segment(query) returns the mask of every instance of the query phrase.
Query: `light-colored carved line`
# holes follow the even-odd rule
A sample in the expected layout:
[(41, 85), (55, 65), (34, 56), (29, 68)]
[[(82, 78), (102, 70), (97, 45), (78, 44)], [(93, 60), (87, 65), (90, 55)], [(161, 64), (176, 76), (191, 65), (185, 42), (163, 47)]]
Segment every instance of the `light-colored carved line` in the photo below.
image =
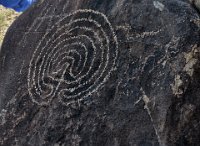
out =
[[(104, 14), (102, 14), (102, 13), (91, 10), (80, 10), (74, 13), (71, 14), (75, 14), (81, 12), (88, 12), (96, 14), (103, 16), (110, 28), (109, 28), (111, 31), (112, 38), (116, 46), (115, 51), (116, 54), (115, 55), (113, 60), (115, 60), (111, 63), (113, 63), (111, 67), (110, 66), (110, 71), (108, 71), (108, 75), (105, 75), (104, 79), (103, 80), (97, 88), (99, 88), (100, 85), (104, 83), (103, 82), (105, 82), (110, 75), (112, 70), (113, 70), (113, 66), (115, 65), (116, 59), (118, 55), (117, 47), (118, 45), (116, 35), (115, 35), (111, 25)], [(98, 78), (97, 82), (94, 83), (94, 84), (98, 82), (99, 81), (101, 82), (100, 78), (101, 78), (104, 72), (105, 69), (106, 71), (106, 66), (108, 65), (109, 57), (109, 48), (108, 46), (107, 50), (108, 48), (107, 53), (108, 51), (107, 55), (107, 59), (105, 67), (104, 66), (103, 71)], [(31, 64), (33, 61), (33, 60), (34, 57), (31, 59), (30, 67), (29, 67), (28, 84), (30, 85), (31, 81), (30, 78), (32, 66)], [(107, 45), (109, 44), (109, 40), (107, 36), (108, 35), (104, 35), (106, 36)], [(79, 19), (79, 21), (88, 21), (88, 19)], [(33, 96), (31, 96), (32, 95), (34, 94), (31, 93), (31, 89), (29, 89), (29, 91), (31, 97), (33, 98)], [(37, 52), (37, 48), (36, 50), (33, 55), (33, 56), (35, 56)], [(38, 46), (43, 42), (41, 40)], [(41, 50), (39, 56), (41, 56), (42, 52)], [(44, 37), (49, 34), (47, 32)], [(49, 42), (47, 42), (45, 46), (48, 45)], [(36, 70), (37, 69), (35, 65), (34, 70)], [(40, 68), (39, 72), (41, 72), (42, 69)], [(63, 77), (64, 75), (66, 73), (63, 73)], [(34, 98), (33, 100), (34, 102), (38, 102), (36, 101), (34, 101)], [(51, 40), (52, 39), (48, 40), (51, 41)], [(89, 90), (88, 88), (87, 92)], [(57, 32), (59, 31), (58, 29)], [(103, 32), (105, 33), (104, 30)], [(45, 47), (42, 49), (43, 50)], [(85, 85), (87, 84), (86, 82)], [(70, 16), (69, 14), (68, 16)], [(100, 25), (99, 27), (101, 27)], [(37, 60), (39, 60), (38, 58)], [(102, 60), (104, 60), (103, 58)], [(84, 86), (83, 84), (82, 86)], [(30, 87), (32, 86), (28, 86)], [(81, 94), (80, 92), (79, 94)], [(88, 94), (90, 94), (89, 92)], [(36, 62), (37, 64), (37, 61)], [(39, 81), (38, 82), (39, 84)]]
[[(39, 83), (40, 78), (39, 78), (39, 74), (41, 72), (42, 69), (41, 69), (41, 65), (38, 72), (38, 83)], [(74, 38), (85, 37), (90, 41), (90, 38), (88, 36), (78, 36), (78, 37), (74, 37)], [(43, 79), (44, 76), (44, 72), (42, 76), (41, 79)], [(93, 44), (93, 42), (91, 42), (93, 46), (95, 48), (95, 45)], [(40, 85), (38, 88), (39, 88), (39, 90), (41, 91)], [(89, 70), (91, 70), (91, 66)], [(36, 77), (34, 73), (34, 77)], [(66, 40), (63, 40), (62, 42)], [(35, 66), (36, 69), (36, 66)], [(56, 47), (55, 47), (56, 48)], [(37, 61), (36, 61), (37, 62)], [(43, 63), (42, 63), (43, 64)], [(92, 65), (91, 65), (92, 66)], [(39, 93), (38, 94), (39, 94)]]
[(20, 74), (22, 74), (22, 71), (24, 67), (25, 61), (23, 61), (20, 69)]
[[(56, 31), (60, 31), (62, 28), (66, 27), (66, 25), (61, 28)], [(42, 53), (42, 51), (41, 51), (39, 55), (40, 57)], [(39, 94), (38, 90), (37, 92), (37, 87), (36, 90), (37, 94)], [(60, 37), (59, 37), (55, 40), (60, 39)], [(49, 44), (47, 43), (51, 41), (50, 40), (46, 43), (47, 44)], [(44, 46), (42, 50), (45, 48), (45, 46)], [(39, 60), (39, 56), (38, 59), (36, 62)], [(51, 37), (54, 37), (55, 33), (54, 35)], [(83, 19), (86, 21), (88, 20)], [(62, 42), (61, 40), (60, 45)], [(79, 21), (81, 20), (76, 20)], [(54, 40), (53, 43), (55, 42)], [(41, 64), (43, 64), (42, 62)], [(64, 18), (63, 17), (63, 19), (64, 19)], [(91, 19), (91, 21), (92, 21), (92, 20)], [(67, 23), (67, 25), (68, 25), (68, 24)], [(40, 41), (40, 43), (41, 43), (41, 42)], [(46, 55), (46, 54), (45, 53), (45, 55)], [(36, 66), (35, 65), (35, 67), (36, 67)], [(36, 68), (35, 69), (36, 71)], [(39, 72), (40, 72), (40, 71), (39, 70)]]
[[(48, 3), (45, 8), (44, 6), (42, 13), (41, 12), (40, 16), (38, 16), (37, 20), (40, 20), (38, 24), (37, 23), (37, 27), (33, 30), (36, 31), (37, 31), (44, 21), (44, 19), (41, 19), (40, 21), (41, 16), (44, 17), (46, 17), (50, 11), (51, 9), (50, 5)], [(50, 19), (51, 19), (51, 18), (50, 17)]]
[[(88, 55), (88, 52), (85, 50), (87, 50), (85, 45), (81, 43), (76, 43), (78, 42), (70, 44), (72, 46), (76, 45), (81, 47), (84, 48), (85, 52), (84, 50), (85, 54), (86, 58), (85, 56), (86, 59)], [(85, 66), (86, 62), (87, 61), (82, 59), (84, 58), (81, 57), (80, 62), (84, 61), (82, 68), (82, 70), (79, 72), (81, 73), (83, 69), (84, 66)], [(48, 71), (46, 72), (50, 72), (49, 68), (51, 67), (49, 66), (47, 68)], [(68, 47), (70, 45), (66, 45), (62, 48)], [(55, 58), (53, 57), (52, 57), (50, 62), (52, 62), (52, 60)], [(56, 62), (55, 60), (52, 65), (53, 66), (56, 64), (54, 62)], [(56, 56), (56, 52), (55, 55), (53, 56)], [(49, 62), (48, 66), (49, 64), (50, 64)]]

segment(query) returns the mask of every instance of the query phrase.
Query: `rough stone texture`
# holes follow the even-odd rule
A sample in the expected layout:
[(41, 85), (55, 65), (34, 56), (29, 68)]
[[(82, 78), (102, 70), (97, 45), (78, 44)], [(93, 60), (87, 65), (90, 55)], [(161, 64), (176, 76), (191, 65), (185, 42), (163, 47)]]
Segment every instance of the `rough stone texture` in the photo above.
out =
[(192, 4), (195, 9), (197, 9), (197, 11), (200, 11), (200, 0), (189, 0), (191, 4)]
[(56, 146), (60, 145), (67, 146), (148, 146), (197, 146), (200, 142), (200, 61), (199, 15), (195, 8), (186, 0), (162, 0), (156, 1), (146, 0), (49, 0), (41, 0), (18, 18), (9, 30), (4, 41), (0, 57), (0, 145), (5, 146), (17, 145), (22, 146)]

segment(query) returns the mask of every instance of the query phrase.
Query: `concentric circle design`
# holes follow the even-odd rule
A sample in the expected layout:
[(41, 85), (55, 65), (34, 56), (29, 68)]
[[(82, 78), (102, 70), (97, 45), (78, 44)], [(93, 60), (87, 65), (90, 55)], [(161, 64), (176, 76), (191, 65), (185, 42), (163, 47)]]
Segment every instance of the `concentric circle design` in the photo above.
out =
[(29, 94), (34, 102), (41, 105), (48, 104), (54, 97), (60, 99), (60, 101), (66, 105), (72, 101), (79, 99), (79, 100), (83, 99), (94, 92), (105, 83), (108, 79), (116, 64), (116, 59), (118, 55), (118, 45), (116, 36), (110, 23), (105, 15), (96, 11), (85, 9), (83, 10), (79, 10), (66, 16), (62, 16), (60, 20), (46, 33), (37, 46), (30, 62), (28, 76), (28, 84)]

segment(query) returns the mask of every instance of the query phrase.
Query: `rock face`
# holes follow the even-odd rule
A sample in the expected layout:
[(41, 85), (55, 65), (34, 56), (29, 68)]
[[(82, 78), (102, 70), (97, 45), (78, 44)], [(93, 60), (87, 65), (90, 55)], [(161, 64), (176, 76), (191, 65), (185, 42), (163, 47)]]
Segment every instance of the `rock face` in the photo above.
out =
[(0, 146), (43, 146), (75, 146), (79, 145), (84, 146), (197, 146), (200, 142), (200, 67), (199, 28), (200, 24), (198, 12), (187, 0), (161, 0), (157, 1), (147, 0), (59, 0), (41, 0), (18, 18), (10, 28), (4, 41), (0, 56)]

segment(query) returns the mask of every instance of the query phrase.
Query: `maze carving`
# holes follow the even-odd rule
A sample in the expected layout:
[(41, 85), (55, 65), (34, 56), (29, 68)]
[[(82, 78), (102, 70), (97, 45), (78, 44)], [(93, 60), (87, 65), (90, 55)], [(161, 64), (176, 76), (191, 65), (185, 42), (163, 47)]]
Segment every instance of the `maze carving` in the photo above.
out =
[(111, 24), (105, 15), (96, 11), (85, 9), (83, 10), (78, 10), (68, 15), (60, 17), (59, 21), (51, 27), (51, 28), (43, 37), (38, 44), (33, 54), (29, 65), (28, 78), (28, 86), (29, 94), (33, 101), (34, 102), (40, 105), (45, 105), (52, 101), (53, 98), (58, 98), (63, 104), (67, 105), (73, 101), (77, 100), (81, 100), (98, 90), (108, 79), (111, 73), (115, 67), (118, 54), (118, 45), (117, 38), (111, 25)]

